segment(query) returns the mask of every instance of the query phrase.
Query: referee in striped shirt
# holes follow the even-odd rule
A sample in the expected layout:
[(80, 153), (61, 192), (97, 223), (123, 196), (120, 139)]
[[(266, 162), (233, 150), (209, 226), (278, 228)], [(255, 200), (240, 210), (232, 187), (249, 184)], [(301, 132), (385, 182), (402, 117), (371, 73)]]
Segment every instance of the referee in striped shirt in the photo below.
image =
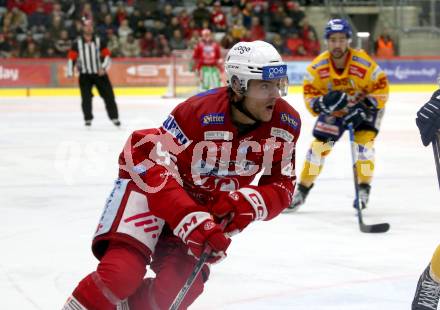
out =
[(95, 84), (99, 94), (103, 98), (108, 116), (115, 126), (120, 126), (120, 122), (118, 116), (118, 110), (112, 86), (106, 71), (109, 67), (110, 63), (110, 52), (105, 43), (101, 41), (99, 37), (94, 35), (93, 21), (89, 20), (84, 20), (83, 35), (76, 40), (68, 54), (68, 65), (67, 76), (72, 78), (75, 62), (79, 73), (79, 83), (82, 101), (82, 109), (86, 126), (91, 126), (93, 118), (92, 109), (92, 89)]

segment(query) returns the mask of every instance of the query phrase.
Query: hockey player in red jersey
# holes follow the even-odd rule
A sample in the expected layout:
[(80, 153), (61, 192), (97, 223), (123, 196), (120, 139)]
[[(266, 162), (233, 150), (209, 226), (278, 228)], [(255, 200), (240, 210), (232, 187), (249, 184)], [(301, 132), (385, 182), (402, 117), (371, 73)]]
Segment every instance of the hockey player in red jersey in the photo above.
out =
[(220, 47), (218, 43), (213, 40), (211, 32), (209, 29), (203, 29), (201, 33), (202, 38), (200, 42), (195, 46), (193, 53), (193, 57), (195, 69), (199, 77), (200, 89), (202, 91), (208, 90), (214, 88), (220, 87), (220, 73), (219, 69), (222, 60), (221, 57)]
[[(288, 83), (285, 64), (274, 47), (262, 41), (236, 43), (226, 57), (225, 64), (228, 86), (211, 90), (192, 97), (177, 106), (158, 129), (137, 130), (131, 134), (119, 158), (119, 177), (107, 202), (95, 234), (92, 246), (93, 253), (100, 261), (96, 270), (84, 278), (75, 289), (62, 310), (153, 309), (168, 309), (190, 274), (205, 245), (209, 245), (212, 251), (205, 266), (184, 299), (180, 309), (186, 309), (202, 292), (209, 275), (209, 266), (225, 257), (233, 234), (241, 232), (253, 221), (272, 219), (290, 204), (295, 186), (295, 147), (300, 131), (301, 123), (299, 115), (281, 96), (286, 95)], [(256, 174), (264, 169), (257, 185), (250, 185)], [(146, 265), (155, 273), (155, 278), (146, 277)], [(218, 223), (223, 219), (229, 219), (224, 229)]]

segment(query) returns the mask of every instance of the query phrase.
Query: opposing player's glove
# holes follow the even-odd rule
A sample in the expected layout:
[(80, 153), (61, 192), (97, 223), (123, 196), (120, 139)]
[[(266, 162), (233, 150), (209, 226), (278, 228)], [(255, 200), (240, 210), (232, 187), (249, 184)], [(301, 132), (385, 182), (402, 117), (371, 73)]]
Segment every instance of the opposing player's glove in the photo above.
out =
[(323, 113), (326, 114), (330, 114), (334, 112), (342, 109), (346, 107), (348, 103), (347, 98), (347, 94), (343, 92), (339, 91), (330, 91), (330, 92), (314, 101), (312, 108), (315, 113), (319, 114)]
[(371, 112), (369, 108), (363, 103), (359, 103), (354, 106), (350, 108), (348, 112), (343, 118), (343, 124), (345, 128), (347, 128), (350, 123), (353, 127), (355, 129), (371, 115)]
[(422, 142), (426, 147), (432, 141), (436, 133), (440, 128), (440, 89), (433, 93), (431, 99), (427, 103), (423, 105), (417, 113), (416, 123), (419, 129), (422, 141)]
[(226, 257), (226, 251), (231, 241), (228, 237), (225, 236), (221, 227), (213, 221), (209, 213), (205, 212), (192, 212), (185, 216), (179, 223), (174, 230), (174, 234), (182, 239), (189, 249), (188, 253), (199, 259), (205, 248), (205, 245), (209, 245), (212, 251), (210, 256), (207, 261), (209, 263), (216, 263)]
[(252, 188), (242, 188), (238, 190), (228, 193), (222, 194), (212, 206), (212, 213), (219, 218), (229, 217), (231, 218), (229, 223), (224, 230), (228, 235), (233, 235), (240, 232), (252, 222), (258, 220), (263, 220), (267, 217), (268, 213), (264, 199), (258, 191)]

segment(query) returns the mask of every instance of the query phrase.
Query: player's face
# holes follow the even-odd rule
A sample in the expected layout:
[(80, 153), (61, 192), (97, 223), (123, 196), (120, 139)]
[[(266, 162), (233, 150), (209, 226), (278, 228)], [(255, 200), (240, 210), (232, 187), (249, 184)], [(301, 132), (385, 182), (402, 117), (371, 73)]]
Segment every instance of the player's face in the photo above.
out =
[(327, 41), (328, 45), (328, 49), (332, 57), (336, 59), (340, 59), (340, 58), (344, 57), (348, 50), (349, 43), (349, 39), (347, 38), (346, 34), (342, 33), (335, 33), (331, 35), (330, 35)]
[(244, 104), (250, 113), (258, 120), (263, 122), (267, 122), (271, 120), (275, 104), (276, 99), (280, 97), (280, 80), (265, 81), (261, 80), (250, 80), (249, 82)]

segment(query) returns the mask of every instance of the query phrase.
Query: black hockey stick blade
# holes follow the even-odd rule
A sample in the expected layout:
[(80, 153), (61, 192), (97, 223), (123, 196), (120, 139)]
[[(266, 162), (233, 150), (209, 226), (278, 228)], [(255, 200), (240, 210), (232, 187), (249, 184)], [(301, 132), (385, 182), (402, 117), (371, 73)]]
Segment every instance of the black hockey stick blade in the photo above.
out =
[(433, 139), (432, 144), (434, 156), (435, 163), (436, 167), (437, 175), (439, 186), (440, 188), (440, 132), (437, 132)]
[(383, 233), (387, 232), (390, 228), (390, 224), (388, 223), (381, 223), (368, 225), (363, 222), (362, 211), (362, 210), (358, 208), (359, 206), (359, 201), (357, 201), (357, 212), (359, 227), (362, 233)]
[(390, 227), (390, 224), (388, 223), (382, 223), (369, 225), (362, 223), (360, 223), (360, 228), (361, 232), (368, 233), (384, 233), (388, 231)]

